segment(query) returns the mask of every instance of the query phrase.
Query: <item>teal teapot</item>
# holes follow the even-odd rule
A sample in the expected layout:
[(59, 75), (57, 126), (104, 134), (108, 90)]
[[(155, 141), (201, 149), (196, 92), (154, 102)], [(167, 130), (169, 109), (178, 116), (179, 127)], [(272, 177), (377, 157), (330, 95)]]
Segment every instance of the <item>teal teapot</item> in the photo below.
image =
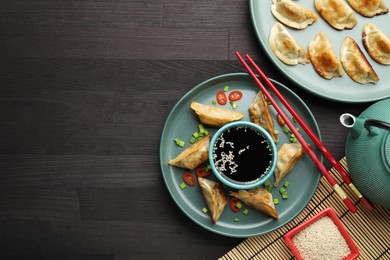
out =
[(390, 99), (385, 99), (372, 105), (367, 109), (357, 118), (350, 114), (342, 114), (340, 117), (341, 124), (350, 129), (347, 138), (345, 152), (347, 163), (351, 177), (357, 189), (367, 198), (373, 202), (390, 210), (390, 116)]

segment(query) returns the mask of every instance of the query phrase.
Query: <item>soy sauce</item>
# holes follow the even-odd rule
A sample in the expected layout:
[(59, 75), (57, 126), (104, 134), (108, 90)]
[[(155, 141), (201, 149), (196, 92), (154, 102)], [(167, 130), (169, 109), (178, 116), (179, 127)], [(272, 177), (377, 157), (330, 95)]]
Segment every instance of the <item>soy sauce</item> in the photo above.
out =
[(218, 137), (213, 148), (213, 158), (216, 169), (220, 172), (223, 177), (229, 179), (234, 182), (241, 183), (247, 183), (254, 182), (263, 177), (271, 166), (272, 158), (272, 153), (271, 146), (266, 138), (259, 132), (249, 127), (237, 126), (226, 131)]

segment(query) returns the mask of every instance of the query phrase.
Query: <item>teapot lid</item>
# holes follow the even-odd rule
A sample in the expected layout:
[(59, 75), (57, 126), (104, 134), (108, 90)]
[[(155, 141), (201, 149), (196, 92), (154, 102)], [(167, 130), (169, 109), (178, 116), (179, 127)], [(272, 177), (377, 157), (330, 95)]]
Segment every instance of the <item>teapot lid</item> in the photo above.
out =
[(388, 134), (385, 140), (384, 145), (384, 153), (385, 165), (390, 173), (390, 134)]
[(369, 107), (364, 111), (363, 111), (359, 117), (369, 118), (373, 118), (379, 120), (385, 121), (386, 122), (390, 122), (390, 98), (389, 98), (377, 102), (372, 105)]

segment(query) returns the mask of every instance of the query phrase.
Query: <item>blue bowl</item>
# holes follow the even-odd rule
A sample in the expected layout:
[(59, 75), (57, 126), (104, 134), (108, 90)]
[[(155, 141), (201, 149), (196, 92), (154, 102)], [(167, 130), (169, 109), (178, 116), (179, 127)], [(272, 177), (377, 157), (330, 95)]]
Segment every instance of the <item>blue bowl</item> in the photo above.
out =
[[(245, 190), (253, 188), (263, 184), (274, 172), (276, 166), (277, 160), (277, 148), (270, 134), (263, 128), (251, 122), (245, 121), (238, 121), (227, 124), (222, 127), (215, 133), (211, 139), (208, 154), (209, 152), (209, 160), (212, 171), (215, 176), (224, 184), (232, 188), (237, 189), (241, 189)], [(264, 173), (261, 178), (257, 178), (253, 180), (247, 181), (237, 181), (230, 178), (223, 174), (217, 169), (215, 165), (214, 154), (214, 149), (217, 141), (220, 136), (227, 131), (233, 128), (237, 128), (238, 127), (249, 128), (253, 130), (262, 136), (267, 142), (269, 148), (271, 152), (271, 159), (269, 165)]]

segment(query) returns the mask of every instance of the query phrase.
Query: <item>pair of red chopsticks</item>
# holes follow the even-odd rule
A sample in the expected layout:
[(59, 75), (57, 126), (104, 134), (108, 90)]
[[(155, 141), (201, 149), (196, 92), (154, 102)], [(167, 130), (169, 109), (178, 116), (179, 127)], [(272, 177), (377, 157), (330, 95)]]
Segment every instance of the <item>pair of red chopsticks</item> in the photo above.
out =
[[(348, 208), (354, 214), (357, 210), (356, 206), (353, 204), (344, 191), (338, 184), (333, 177), (327, 170), (326, 168), (318, 158), (308, 143), (303, 138), (300, 133), (296, 130), (294, 126), (269, 93), (259, 79), (240, 54), (238, 51), (235, 54), (253, 79), (260, 88), (263, 93), (271, 103), (278, 113), (281, 116), (295, 136), (305, 149), (307, 153), (332, 187)], [(297, 122), (331, 163), (336, 170), (340, 173), (345, 182), (369, 211), (373, 210), (373, 204), (361, 194), (352, 182), (351, 178), (345, 171), (339, 163), (327, 149), (321, 141), (289, 104), (273, 84), (252, 59), (247, 53), (245, 56), (251, 64), (270, 88), (273, 92), (296, 120)]]

